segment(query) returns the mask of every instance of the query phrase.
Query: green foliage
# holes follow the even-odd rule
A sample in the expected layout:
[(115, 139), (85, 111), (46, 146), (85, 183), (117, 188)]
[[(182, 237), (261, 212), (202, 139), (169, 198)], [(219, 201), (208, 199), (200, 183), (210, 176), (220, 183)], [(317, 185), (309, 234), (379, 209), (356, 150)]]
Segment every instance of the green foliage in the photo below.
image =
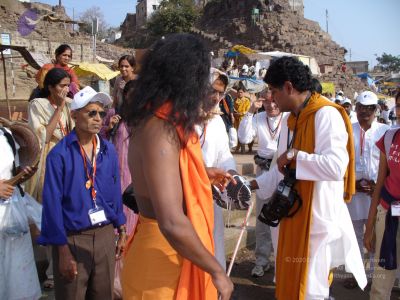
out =
[(377, 61), (384, 71), (400, 72), (400, 56), (394, 56), (390, 54), (383, 53), (382, 56), (378, 57), (377, 56)]
[(199, 13), (196, 8), (192, 0), (163, 0), (160, 5), (159, 10), (154, 13), (151, 18), (147, 24), (147, 28), (148, 28), (152, 35), (159, 37), (171, 33), (177, 33), (188, 32), (198, 17)]

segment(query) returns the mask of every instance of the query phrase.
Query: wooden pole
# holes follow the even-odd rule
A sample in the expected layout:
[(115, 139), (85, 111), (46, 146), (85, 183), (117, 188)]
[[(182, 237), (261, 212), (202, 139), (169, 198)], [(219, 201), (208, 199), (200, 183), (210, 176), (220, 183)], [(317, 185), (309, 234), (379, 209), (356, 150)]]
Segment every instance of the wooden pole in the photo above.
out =
[(5, 94), (7, 103), (9, 116), (9, 120), (11, 120), (11, 109), (8, 96), (7, 82), (6, 71), (5, 60), (4, 55), (2, 50), (1, 52), (1, 58), (3, 63), (4, 81)]

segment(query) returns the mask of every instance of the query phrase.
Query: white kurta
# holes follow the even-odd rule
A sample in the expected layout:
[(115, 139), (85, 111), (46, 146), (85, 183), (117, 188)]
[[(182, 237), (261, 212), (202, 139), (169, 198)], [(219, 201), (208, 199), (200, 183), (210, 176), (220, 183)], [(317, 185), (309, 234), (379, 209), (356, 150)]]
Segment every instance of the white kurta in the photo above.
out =
[[(355, 150), (356, 176), (356, 180), (363, 179), (377, 181), (379, 165), (380, 151), (375, 144), (389, 128), (390, 126), (376, 122), (373, 122), (369, 130), (366, 131), (364, 138), (363, 155), (361, 155), (361, 144), (362, 140), (361, 135), (362, 130), (358, 122), (353, 124), (353, 131)], [(356, 193), (353, 197), (351, 203), (347, 204), (352, 220), (364, 220), (368, 218), (368, 214), (371, 201), (371, 196), (365, 193)]]
[(357, 123), (358, 123), (357, 114), (352, 110), (350, 113), (349, 117), (352, 124)]
[[(238, 138), (240, 143), (244, 144), (248, 144), (252, 142), (254, 138), (258, 137), (258, 147), (257, 154), (262, 157), (268, 159), (272, 159), (277, 149), (278, 144), (279, 134), (280, 128), (278, 128), (275, 136), (271, 136), (267, 122), (267, 116), (265, 110), (264, 112), (258, 113), (253, 116), (253, 114), (248, 113), (245, 115), (240, 123), (238, 130)], [(271, 128), (273, 130), (278, 127), (281, 116), (281, 115), (275, 117), (268, 117), (268, 121)]]
[[(223, 171), (236, 170), (236, 164), (229, 148), (229, 139), (227, 134), (225, 125), (220, 115), (216, 115), (208, 121), (205, 129), (199, 126), (196, 126), (196, 131), (200, 137), (200, 142), (202, 149), (203, 159), (206, 167), (215, 167), (225, 170)], [(226, 268), (226, 263), (224, 239), (224, 223), (222, 211), (222, 208), (214, 202), (214, 230), (213, 232), (215, 248), (215, 256), (217, 260), (224, 269)]]
[(204, 162), (207, 167), (215, 167), (220, 168), (226, 171), (231, 170), (236, 170), (236, 164), (234, 159), (230, 151), (229, 146), (229, 139), (227, 134), (225, 125), (220, 115), (216, 115), (211, 119), (209, 120), (206, 126), (206, 130), (199, 126), (196, 126), (196, 131), (200, 137), (200, 142), (202, 150), (203, 158)]
[[(0, 234), (0, 299), (14, 300), (21, 299), (38, 299), (42, 296), (35, 263), (33, 253), (32, 243), (29, 231), (21, 236), (10, 236), (6, 234)], [(10, 146), (2, 131), (0, 131), (0, 181), (12, 178), (12, 164), (14, 160), (14, 155)], [(27, 218), (27, 213), (24, 198), (21, 197), (17, 187), (12, 197), (5, 202), (4, 199), (0, 199), (0, 220), (2, 220), (10, 201), (16, 201), (21, 215)], [(17, 149), (20, 147), (16, 144)]]
[[(348, 154), (346, 148), (348, 136), (346, 132), (344, 122), (339, 112), (333, 107), (326, 106), (320, 109), (315, 115), (315, 149), (313, 155), (299, 151), (297, 157), (296, 179), (301, 180), (310, 180), (315, 182), (314, 186), (312, 208), (312, 222), (310, 230), (310, 252), (307, 284), (306, 299), (323, 299), (328, 297), (329, 293), (328, 275), (331, 269), (344, 264), (348, 272), (353, 273), (360, 287), (364, 288), (367, 283), (365, 272), (349, 213), (343, 198), (344, 187), (343, 178), (348, 162)], [(275, 165), (263, 178), (265, 187), (262, 191), (264, 197), (269, 198), (274, 191), (278, 183), (283, 177)], [(287, 151), (287, 116), (283, 121), (278, 149), (278, 156)]]

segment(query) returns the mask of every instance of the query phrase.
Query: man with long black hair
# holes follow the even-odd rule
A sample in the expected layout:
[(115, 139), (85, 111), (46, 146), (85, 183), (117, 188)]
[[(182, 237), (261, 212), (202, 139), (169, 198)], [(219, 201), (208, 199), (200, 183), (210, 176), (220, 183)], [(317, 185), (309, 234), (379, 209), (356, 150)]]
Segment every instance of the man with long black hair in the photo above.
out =
[(217, 291), (223, 300), (229, 300), (234, 286), (214, 256), (213, 229), (214, 225), (212, 196), (210, 182), (223, 190), (233, 176), (216, 168), (205, 168), (198, 136), (195, 131), (195, 125), (204, 123), (204, 115), (201, 111), (208, 111), (208, 102), (210, 59), (208, 50), (199, 38), (188, 34), (175, 34), (156, 42), (145, 58), (137, 83), (124, 111), (124, 119), (133, 127), (128, 158), (139, 211), (139, 225), (125, 256), (122, 278), (123, 298), (127, 300), (134, 299), (185, 299), (190, 300), (217, 299)]

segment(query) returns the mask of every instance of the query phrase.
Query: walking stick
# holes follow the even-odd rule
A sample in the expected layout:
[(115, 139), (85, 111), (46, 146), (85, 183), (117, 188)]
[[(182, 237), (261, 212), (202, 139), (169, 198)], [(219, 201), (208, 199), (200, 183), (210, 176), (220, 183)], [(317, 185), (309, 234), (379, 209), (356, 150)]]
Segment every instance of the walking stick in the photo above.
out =
[(252, 212), (254, 204), (254, 201), (251, 201), (250, 205), (248, 209), (244, 220), (242, 224), (242, 228), (237, 242), (235, 248), (234, 252), (231, 259), (227, 272), (227, 276), (229, 277), (231, 273), (235, 259), (236, 259), (237, 253), (239, 249), (240, 244), (243, 237), (243, 235), (247, 227), (248, 223), (248, 221)]

